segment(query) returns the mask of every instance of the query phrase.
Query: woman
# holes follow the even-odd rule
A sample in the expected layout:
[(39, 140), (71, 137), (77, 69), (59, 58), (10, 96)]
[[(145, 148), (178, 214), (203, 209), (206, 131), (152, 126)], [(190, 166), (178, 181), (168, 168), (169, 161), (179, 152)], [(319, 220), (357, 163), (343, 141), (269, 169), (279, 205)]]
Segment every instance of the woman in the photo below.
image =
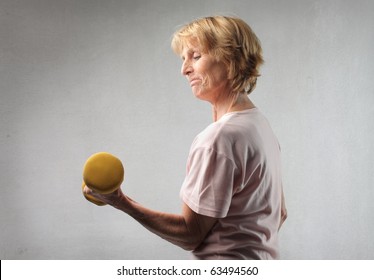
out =
[(199, 19), (183, 27), (175, 33), (172, 42), (172, 48), (182, 59), (182, 73), (187, 79), (196, 97), (212, 104), (214, 122), (198, 135), (193, 142), (187, 162), (187, 173), (180, 192), (183, 201), (182, 213), (178, 215), (160, 212), (146, 208), (123, 194), (121, 190), (109, 195), (99, 195), (85, 188), (85, 192), (128, 214), (154, 233), (178, 246), (191, 251), (195, 259), (274, 259), (278, 257), (277, 235), (280, 227), (286, 217), (281, 180), (279, 145), (266, 119), (247, 96), (255, 87), (260, 65), (263, 63), (262, 52), (259, 40), (246, 23), (238, 18), (218, 16)]

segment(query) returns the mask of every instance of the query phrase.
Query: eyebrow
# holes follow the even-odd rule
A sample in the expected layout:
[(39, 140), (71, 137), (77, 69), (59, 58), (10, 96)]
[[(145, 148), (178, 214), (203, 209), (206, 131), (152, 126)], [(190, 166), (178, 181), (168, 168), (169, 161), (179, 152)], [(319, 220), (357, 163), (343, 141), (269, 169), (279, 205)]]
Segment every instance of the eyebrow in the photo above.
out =
[[(200, 49), (196, 48), (189, 48), (185, 53), (189, 54), (198, 53), (202, 53), (202, 51)], [(181, 52), (181, 57), (184, 57), (184, 54), (183, 56)]]

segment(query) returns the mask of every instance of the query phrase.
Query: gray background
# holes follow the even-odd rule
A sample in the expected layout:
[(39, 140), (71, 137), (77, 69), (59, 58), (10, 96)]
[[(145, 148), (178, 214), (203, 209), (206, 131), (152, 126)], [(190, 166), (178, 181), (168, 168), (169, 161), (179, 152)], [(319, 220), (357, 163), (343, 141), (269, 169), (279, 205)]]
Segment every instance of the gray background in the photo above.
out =
[(127, 168), (123, 190), (136, 200), (152, 209), (180, 213), (179, 189), (183, 180), (189, 147), (195, 135), (211, 122), (211, 106), (194, 98), (186, 81), (180, 74), (181, 61), (170, 50), (171, 35), (180, 25), (202, 16), (218, 14), (237, 15), (249, 23), (262, 41), (266, 63), (252, 97), (255, 103), (268, 117), (282, 145), (284, 184), (289, 216), (280, 234), (282, 259), (374, 259), (374, 174), (373, 170), (374, 70), (374, 2), (361, 0), (347, 1), (206, 1), (34, 0), (0, 0), (0, 169), (0, 259), (188, 259), (187, 253), (148, 232), (129, 217), (109, 207), (98, 207), (87, 202), (81, 194), (82, 168), (87, 156), (99, 151), (108, 151), (121, 158)]

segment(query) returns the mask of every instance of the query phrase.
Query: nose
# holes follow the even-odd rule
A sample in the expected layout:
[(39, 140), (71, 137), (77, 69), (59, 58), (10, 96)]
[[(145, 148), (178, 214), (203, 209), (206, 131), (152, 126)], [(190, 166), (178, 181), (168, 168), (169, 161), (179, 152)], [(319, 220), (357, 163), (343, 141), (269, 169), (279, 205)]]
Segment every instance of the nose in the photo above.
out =
[(193, 70), (191, 63), (190, 63), (188, 59), (184, 60), (181, 68), (181, 74), (185, 76), (187, 76), (194, 71)]

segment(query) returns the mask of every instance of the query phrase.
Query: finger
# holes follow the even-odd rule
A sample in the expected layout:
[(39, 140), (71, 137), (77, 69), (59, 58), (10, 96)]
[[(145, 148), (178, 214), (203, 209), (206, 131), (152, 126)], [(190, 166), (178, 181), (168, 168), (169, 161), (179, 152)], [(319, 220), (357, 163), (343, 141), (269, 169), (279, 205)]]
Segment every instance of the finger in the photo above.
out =
[(99, 197), (95, 197), (98, 195), (86, 186), (84, 182), (83, 181), (82, 190), (83, 194), (86, 199), (91, 202), (99, 206), (107, 205), (106, 204), (106, 203), (102, 201)]

